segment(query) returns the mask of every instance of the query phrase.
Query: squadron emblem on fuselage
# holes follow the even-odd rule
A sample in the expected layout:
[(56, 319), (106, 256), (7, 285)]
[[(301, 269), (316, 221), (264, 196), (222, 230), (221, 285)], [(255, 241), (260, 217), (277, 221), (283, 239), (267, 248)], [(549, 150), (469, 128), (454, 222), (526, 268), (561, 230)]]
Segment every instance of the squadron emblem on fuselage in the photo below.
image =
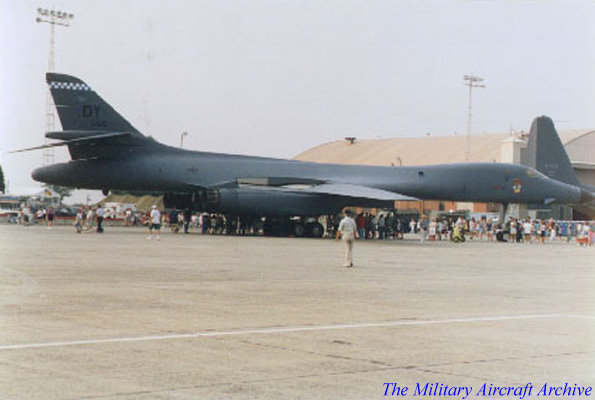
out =
[(512, 187), (514, 193), (517, 194), (521, 193), (522, 189), (522, 185), (520, 179), (519, 180), (518, 178), (513, 180)]

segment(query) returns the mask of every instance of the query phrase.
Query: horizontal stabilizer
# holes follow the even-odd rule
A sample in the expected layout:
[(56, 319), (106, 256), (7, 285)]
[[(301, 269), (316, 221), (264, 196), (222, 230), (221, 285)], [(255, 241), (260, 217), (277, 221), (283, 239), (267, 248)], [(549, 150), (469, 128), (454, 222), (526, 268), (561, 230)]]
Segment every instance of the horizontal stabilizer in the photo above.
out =
[(120, 132), (102, 131), (95, 131), (73, 130), (68, 130), (66, 131), (54, 131), (46, 133), (45, 137), (49, 139), (64, 140), (70, 140), (84, 138), (100, 137), (109, 134), (118, 133)]
[[(96, 143), (106, 139), (110, 139), (120, 137), (130, 136), (132, 134), (129, 132), (105, 132), (98, 134), (90, 136), (75, 136), (76, 132), (72, 136), (73, 138), (68, 140), (62, 139), (64, 141), (25, 149), (13, 151), (9, 153), (16, 153), (49, 148), (69, 145), (86, 142), (84, 143), (94, 142)], [(55, 139), (59, 139), (58, 134), (63, 133), (72, 133), (74, 132), (65, 131), (63, 132), (51, 132), (46, 135), (46, 137)], [(64, 137), (68, 137), (68, 135), (64, 135)], [(49, 134), (56, 134), (51, 136)]]

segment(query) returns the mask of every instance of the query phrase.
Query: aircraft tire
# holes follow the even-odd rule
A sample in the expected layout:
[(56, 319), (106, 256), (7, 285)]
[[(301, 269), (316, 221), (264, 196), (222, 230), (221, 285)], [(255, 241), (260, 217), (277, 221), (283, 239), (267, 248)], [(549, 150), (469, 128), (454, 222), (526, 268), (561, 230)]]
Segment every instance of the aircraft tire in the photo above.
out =
[(273, 237), (279, 237), (288, 236), (289, 232), (287, 232), (287, 227), (277, 221), (273, 220), (274, 221), (268, 221), (264, 223), (263, 230), (264, 236)]
[(312, 237), (319, 238), (323, 237), (324, 233), (324, 228), (320, 223), (316, 222), (317, 223), (312, 223), (309, 228), (310, 234)]
[(299, 238), (304, 236), (306, 232), (306, 229), (303, 224), (299, 223), (298, 223), (294, 225), (293, 230), (294, 235)]

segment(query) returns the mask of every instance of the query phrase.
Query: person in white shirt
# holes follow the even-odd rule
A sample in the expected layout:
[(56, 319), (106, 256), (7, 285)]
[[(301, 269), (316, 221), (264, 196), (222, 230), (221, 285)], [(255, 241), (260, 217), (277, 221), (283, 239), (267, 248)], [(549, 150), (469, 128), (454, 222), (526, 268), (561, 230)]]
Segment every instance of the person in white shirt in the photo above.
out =
[(97, 225), (97, 229), (95, 230), (99, 233), (101, 233), (103, 232), (103, 228), (102, 224), (104, 219), (104, 210), (102, 206), (100, 205), (99, 205), (96, 211)]
[(161, 232), (161, 214), (156, 205), (153, 205), (150, 213), (151, 223), (149, 227), (149, 235), (147, 238), (149, 241), (152, 237), (153, 231), (154, 229), (156, 232), (156, 236), (157, 240), (160, 240)]
[(417, 224), (415, 220), (412, 219), (410, 222), (409, 227), (410, 225), (410, 233), (413, 234), (415, 233), (416, 228)]
[(87, 218), (86, 221), (87, 225), (88, 225), (86, 230), (89, 230), (93, 228), (94, 224), (94, 212), (92, 208), (90, 206), (87, 214)]
[(523, 224), (524, 242), (527, 243), (532, 243), (533, 241), (533, 237), (534, 227), (532, 223), (527, 219)]
[(337, 232), (337, 242), (341, 237), (344, 243), (345, 255), (345, 260), (344, 267), (353, 267), (353, 259), (352, 255), (353, 245), (357, 232), (357, 226), (355, 222), (351, 216), (351, 210), (345, 210), (345, 218), (342, 219), (339, 225)]

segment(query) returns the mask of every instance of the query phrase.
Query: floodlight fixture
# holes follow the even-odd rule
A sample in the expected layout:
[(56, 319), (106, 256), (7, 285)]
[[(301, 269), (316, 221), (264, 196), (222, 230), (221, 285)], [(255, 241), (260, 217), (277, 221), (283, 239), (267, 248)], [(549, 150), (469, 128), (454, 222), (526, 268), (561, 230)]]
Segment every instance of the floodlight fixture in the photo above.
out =
[(480, 82), (484, 81), (484, 79), (480, 77), (472, 75), (464, 75), (463, 79), (466, 81), (473, 82)]
[(69, 26), (70, 22), (74, 17), (74, 14), (64, 11), (49, 10), (44, 8), (37, 8), (38, 16), (36, 19), (37, 23), (43, 22), (51, 24), (52, 26), (57, 25), (65, 26)]

